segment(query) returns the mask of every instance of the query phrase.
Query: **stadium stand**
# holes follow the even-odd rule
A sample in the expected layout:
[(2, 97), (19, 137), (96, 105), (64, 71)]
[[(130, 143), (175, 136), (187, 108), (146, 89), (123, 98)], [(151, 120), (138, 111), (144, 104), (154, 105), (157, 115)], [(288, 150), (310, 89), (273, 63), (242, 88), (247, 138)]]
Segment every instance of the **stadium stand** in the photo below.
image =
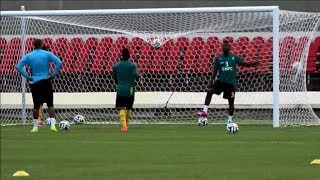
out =
[[(156, 50), (148, 43), (137, 37), (130, 39), (121, 36), (117, 38), (111, 37), (88, 37), (84, 39), (77, 37), (70, 38), (62, 37), (55, 39), (48, 37), (43, 38), (43, 42), (47, 49), (61, 58), (64, 63), (61, 75), (65, 77), (58, 83), (67, 83), (68, 79), (77, 77), (82, 78), (81, 81), (87, 81), (85, 76), (91, 77), (104, 76), (105, 82), (112, 82), (107, 78), (111, 79), (112, 65), (120, 59), (120, 50), (124, 47), (128, 47), (131, 52), (131, 59), (136, 62), (145, 82), (150, 84), (144, 87), (138, 85), (138, 90), (147, 91), (171, 91), (174, 85), (179, 86), (180, 82), (188, 84), (196, 83), (197, 79), (196, 77), (202, 74), (209, 75), (215, 58), (221, 51), (221, 42), (226, 40), (232, 44), (232, 52), (249, 61), (260, 59), (262, 65), (258, 68), (240, 68), (240, 74), (253, 73), (270, 73), (272, 69), (272, 38), (266, 39), (262, 37), (258, 36), (251, 38), (244, 36), (237, 38), (228, 36), (220, 39), (214, 36), (206, 37), (195, 37), (188, 39), (188, 37), (179, 37), (175, 41), (170, 40), (160, 48)], [(11, 74), (16, 74), (15, 65), (20, 58), (21, 38), (14, 38), (10, 39), (0, 38), (0, 72), (3, 76), (7, 76)], [(307, 83), (309, 90), (320, 90), (320, 36), (311, 41), (307, 62)], [(286, 67), (288, 63), (283, 59), (291, 59), (286, 56), (297, 57), (296, 52), (302, 50), (294, 49), (300, 43), (308, 40), (304, 37), (297, 39), (290, 37), (285, 37), (280, 46), (280, 72)], [(99, 91), (103, 90), (109, 92), (113, 91), (113, 85), (102, 86), (101, 83), (97, 83), (96, 89), (80, 89), (82, 88), (63, 89), (56, 86), (58, 92), (69, 91), (69, 92), (78, 91)], [(33, 36), (26, 39), (26, 46), (25, 50), (28, 54), (32, 49)], [(188, 85), (178, 89), (181, 91), (190, 91), (195, 92), (204, 90), (203, 88), (193, 89), (188, 89), (188, 87), (197, 87)], [(164, 84), (154, 81), (156, 76), (160, 76)], [(269, 91), (271, 87), (266, 89), (264, 91)]]

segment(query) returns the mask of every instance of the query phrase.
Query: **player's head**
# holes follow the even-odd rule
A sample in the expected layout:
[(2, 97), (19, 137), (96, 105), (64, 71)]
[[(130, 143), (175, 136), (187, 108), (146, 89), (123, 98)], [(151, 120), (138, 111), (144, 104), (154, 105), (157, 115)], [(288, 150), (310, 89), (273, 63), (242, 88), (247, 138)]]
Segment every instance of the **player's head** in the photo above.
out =
[(35, 39), (33, 43), (34, 47), (34, 49), (41, 49), (42, 47), (42, 40), (40, 39)]
[(223, 53), (228, 54), (230, 51), (230, 47), (231, 49), (229, 42), (228, 41), (224, 41), (222, 45), (222, 47)]
[(130, 58), (130, 54), (128, 49), (127, 48), (123, 48), (122, 51), (122, 56), (123, 60), (128, 60)]
[(48, 51), (49, 51), (49, 47), (44, 45), (42, 47), (43, 50)]

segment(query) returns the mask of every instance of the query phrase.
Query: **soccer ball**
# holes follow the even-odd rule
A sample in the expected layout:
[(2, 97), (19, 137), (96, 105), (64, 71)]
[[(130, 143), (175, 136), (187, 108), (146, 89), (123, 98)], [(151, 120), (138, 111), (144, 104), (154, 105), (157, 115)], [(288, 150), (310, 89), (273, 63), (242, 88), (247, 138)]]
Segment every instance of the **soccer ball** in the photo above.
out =
[(155, 39), (152, 40), (151, 44), (155, 49), (159, 49), (160, 48), (162, 44), (160, 39), (155, 38)]
[(204, 126), (208, 125), (208, 119), (205, 117), (199, 117), (198, 122), (198, 126)]
[(45, 123), (47, 126), (51, 126), (51, 118), (47, 118), (45, 122)]
[(295, 73), (301, 73), (299, 72), (303, 70), (303, 66), (301, 62), (297, 61), (295, 61), (292, 65), (292, 67)]
[(83, 124), (85, 120), (84, 116), (80, 115), (76, 115), (73, 120), (75, 120), (73, 121), (77, 124)]
[(59, 125), (60, 130), (69, 130), (70, 128), (70, 123), (68, 121), (64, 120), (60, 122)]
[(239, 130), (239, 128), (237, 124), (235, 123), (231, 123), (227, 124), (227, 130), (229, 134), (233, 134), (238, 132)]

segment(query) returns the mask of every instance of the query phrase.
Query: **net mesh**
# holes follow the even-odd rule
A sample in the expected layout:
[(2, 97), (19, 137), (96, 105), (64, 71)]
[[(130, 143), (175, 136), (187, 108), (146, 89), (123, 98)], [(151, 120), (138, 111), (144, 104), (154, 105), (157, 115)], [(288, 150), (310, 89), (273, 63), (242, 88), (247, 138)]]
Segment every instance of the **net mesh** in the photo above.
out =
[[(47, 49), (57, 55), (64, 63), (60, 74), (53, 82), (55, 93), (54, 102), (59, 120), (72, 120), (75, 115), (80, 114), (86, 118), (86, 123), (118, 123), (117, 114), (114, 108), (115, 98), (115, 86), (111, 75), (112, 65), (120, 59), (120, 52), (123, 47), (130, 48), (131, 58), (137, 65), (142, 77), (136, 88), (136, 95), (132, 123), (197, 123), (195, 111), (203, 106), (206, 88), (211, 75), (212, 67), (215, 58), (222, 52), (221, 43), (226, 39), (231, 45), (231, 51), (246, 61), (259, 60), (262, 64), (258, 67), (239, 67), (237, 87), (235, 120), (241, 123), (272, 123), (272, 88), (273, 84), (272, 45), (273, 41), (272, 32), (272, 12), (232, 12), (228, 13), (180, 13), (158, 14), (102, 15), (60, 16), (18, 17), (1, 17), (1, 37), (0, 41), (1, 57), (0, 69), (1, 81), (1, 125), (22, 123), (21, 109), (23, 106), (21, 102), (22, 86), (26, 87), (27, 93), (26, 97), (27, 119), (31, 119), (32, 101), (28, 84), (22, 85), (21, 77), (14, 68), (21, 57), (21, 46), (27, 53), (32, 51), (32, 43), (35, 38), (42, 39)], [(320, 14), (280, 11), (280, 50), (279, 54), (280, 62), (280, 122), (282, 126), (319, 124), (319, 120), (309, 103), (306, 87), (306, 63), (310, 42), (319, 24)], [(227, 102), (220, 97), (214, 95), (209, 113), (209, 122), (224, 122), (227, 115)], [(25, 29), (22, 28), (22, 18), (25, 22)]]

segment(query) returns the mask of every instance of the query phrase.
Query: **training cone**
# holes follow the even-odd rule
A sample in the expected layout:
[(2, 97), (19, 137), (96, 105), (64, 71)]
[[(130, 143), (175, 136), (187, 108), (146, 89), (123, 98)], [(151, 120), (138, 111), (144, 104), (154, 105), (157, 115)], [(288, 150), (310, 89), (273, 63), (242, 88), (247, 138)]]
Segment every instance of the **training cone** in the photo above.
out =
[(316, 159), (314, 160), (309, 164), (315, 164), (320, 165), (320, 159)]
[(16, 172), (12, 175), (15, 177), (22, 177), (29, 176), (29, 174), (27, 172), (20, 170)]

